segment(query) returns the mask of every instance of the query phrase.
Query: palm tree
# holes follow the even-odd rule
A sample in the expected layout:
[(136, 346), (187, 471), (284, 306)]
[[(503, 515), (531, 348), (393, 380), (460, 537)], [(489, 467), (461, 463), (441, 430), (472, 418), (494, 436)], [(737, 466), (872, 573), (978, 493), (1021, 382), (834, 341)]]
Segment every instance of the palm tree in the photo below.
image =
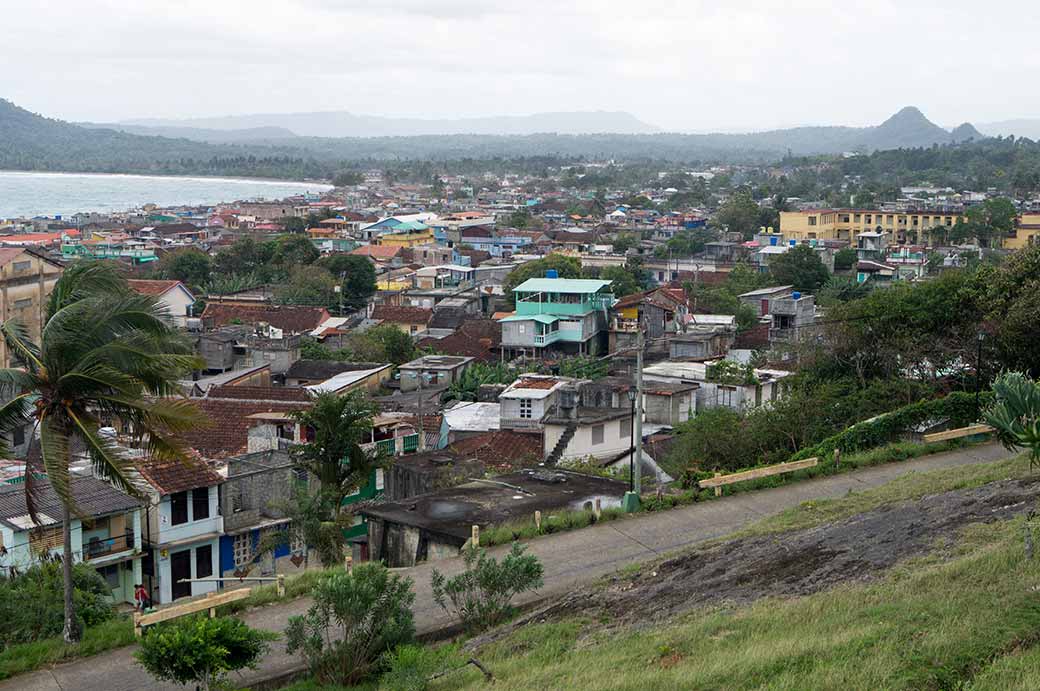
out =
[(996, 430), (996, 435), (1005, 447), (1011, 450), (1017, 447), (1029, 448), (1030, 454), (1030, 468), (1040, 463), (1040, 384), (1020, 372), (1006, 372), (997, 377), (992, 386), (995, 398), (994, 403), (984, 416), (986, 423)]
[(0, 333), (19, 368), (0, 369), (0, 384), (13, 391), (14, 397), (0, 408), (0, 433), (30, 424), (35, 425), (34, 444), (38, 435), (39, 459), (26, 463), (24, 483), (30, 517), (37, 518), (36, 474), (43, 471), (62, 504), (65, 618), (63, 635), (66, 642), (76, 642), (80, 634), (73, 607), (71, 521), (77, 511), (71, 487), (69, 466), (73, 447), (85, 449), (96, 474), (131, 494), (138, 494), (132, 478), (133, 462), (113, 440), (99, 433), (100, 428), (117, 420), (127, 425), (146, 452), (156, 459), (185, 459), (185, 450), (174, 435), (203, 423), (197, 409), (187, 399), (169, 399), (180, 377), (198, 365), (189, 345), (179, 336), (156, 298), (132, 293), (116, 267), (106, 263), (72, 264), (57, 282), (47, 302), (40, 343), (33, 342), (22, 324), (11, 319), (0, 325)]
[[(386, 455), (361, 447), (368, 441), (372, 427), (372, 417), (378, 409), (358, 390), (342, 396), (326, 392), (317, 396), (311, 408), (291, 413), (293, 419), (309, 431), (310, 441), (294, 446), (291, 451), (295, 466), (318, 478), (320, 490), (316, 497), (300, 491), (295, 502), (287, 511), (293, 519), (291, 530), (304, 539), (304, 543), (316, 549), (323, 564), (329, 566), (342, 562), (344, 518), (343, 502), (346, 497), (364, 487), (369, 481), (373, 471), (384, 464)], [(278, 532), (274, 542), (265, 549), (288, 539), (287, 535)]]

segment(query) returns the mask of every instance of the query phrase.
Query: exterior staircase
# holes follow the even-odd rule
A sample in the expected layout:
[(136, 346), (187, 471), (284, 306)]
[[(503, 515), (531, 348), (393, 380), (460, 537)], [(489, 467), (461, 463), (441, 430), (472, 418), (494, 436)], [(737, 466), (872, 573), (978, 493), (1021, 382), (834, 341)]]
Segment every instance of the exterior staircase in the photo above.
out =
[(554, 467), (574, 436), (576, 432), (577, 427), (576, 423), (570, 423), (566, 425), (563, 433), (554, 447), (545, 460), (546, 467)]

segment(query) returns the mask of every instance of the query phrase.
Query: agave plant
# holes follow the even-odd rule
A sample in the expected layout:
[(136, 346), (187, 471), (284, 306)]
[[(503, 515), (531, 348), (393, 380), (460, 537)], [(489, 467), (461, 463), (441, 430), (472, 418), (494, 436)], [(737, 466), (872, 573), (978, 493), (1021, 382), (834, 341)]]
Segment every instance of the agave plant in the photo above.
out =
[(995, 401), (983, 418), (994, 429), (997, 437), (1008, 450), (1016, 448), (1027, 448), (1030, 453), (1030, 467), (1040, 464), (1040, 384), (1021, 372), (1007, 372), (1002, 374), (993, 382)]
[(0, 384), (14, 394), (0, 409), (0, 433), (31, 424), (35, 429), (33, 444), (38, 437), (39, 458), (32, 453), (23, 478), (29, 515), (37, 518), (37, 476), (42, 471), (63, 505), (65, 600), (65, 639), (70, 642), (79, 638), (72, 597), (72, 568), (71, 521), (76, 509), (69, 469), (73, 448), (84, 449), (98, 475), (131, 494), (138, 494), (132, 476), (133, 462), (111, 438), (99, 432), (104, 425), (118, 420), (131, 429), (146, 452), (157, 459), (185, 459), (186, 450), (177, 440), (177, 434), (202, 424), (198, 409), (184, 398), (167, 398), (176, 391), (178, 380), (198, 365), (189, 344), (182, 339), (156, 298), (133, 293), (115, 265), (90, 262), (70, 265), (49, 295), (40, 341), (34, 343), (24, 326), (13, 319), (2, 323), (0, 332), (17, 367), (0, 369)]

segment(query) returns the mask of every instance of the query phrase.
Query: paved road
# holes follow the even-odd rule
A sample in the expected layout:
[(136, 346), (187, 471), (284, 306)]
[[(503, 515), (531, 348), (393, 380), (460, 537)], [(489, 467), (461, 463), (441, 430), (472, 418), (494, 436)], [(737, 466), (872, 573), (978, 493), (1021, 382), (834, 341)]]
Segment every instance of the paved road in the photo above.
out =
[[(894, 464), (885, 465), (756, 492), (740, 494), (719, 500), (594, 526), (583, 530), (549, 536), (530, 542), (530, 551), (542, 560), (545, 570), (545, 587), (527, 599), (531, 600), (568, 592), (576, 584), (588, 582), (633, 563), (645, 562), (662, 553), (734, 532), (749, 524), (810, 499), (839, 497), (849, 492), (880, 486), (906, 473), (942, 469), (1001, 459), (1009, 455), (997, 444), (988, 444)], [(134, 691), (142, 689), (181, 689), (185, 687), (156, 683), (132, 658), (133, 648), (125, 648), (17, 677), (0, 683), (0, 691), (18, 690), (39, 691)], [(431, 633), (451, 623), (432, 601), (429, 585), (430, 564), (399, 570), (414, 579), (416, 595), (415, 614), (418, 632)], [(243, 615), (249, 625), (276, 631), (283, 630), (288, 617), (306, 611), (309, 600), (303, 599), (255, 610)], [(301, 659), (285, 654), (283, 644), (277, 642), (258, 670), (248, 672), (238, 682), (245, 686), (301, 667)], [(458, 559), (436, 562), (437, 568), (450, 574), (461, 567)], [(494, 553), (509, 549), (504, 546), (490, 550)]]

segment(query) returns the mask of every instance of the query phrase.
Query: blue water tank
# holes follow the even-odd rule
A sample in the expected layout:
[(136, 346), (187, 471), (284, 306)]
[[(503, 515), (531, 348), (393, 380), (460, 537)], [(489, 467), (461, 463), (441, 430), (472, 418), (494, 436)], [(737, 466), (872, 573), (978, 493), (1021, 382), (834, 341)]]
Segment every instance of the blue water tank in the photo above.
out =
[(770, 246), (777, 246), (779, 238), (776, 236), (770, 236)]
[(545, 278), (554, 279), (558, 278), (558, 271), (554, 269), (547, 269)]
[(792, 294), (792, 298), (796, 300), (800, 299), (801, 295), (802, 294), (798, 291), (794, 291)]
[(792, 247), (796, 246), (797, 243), (796, 240), (792, 239), (790, 240), (789, 241), (789, 246)]

